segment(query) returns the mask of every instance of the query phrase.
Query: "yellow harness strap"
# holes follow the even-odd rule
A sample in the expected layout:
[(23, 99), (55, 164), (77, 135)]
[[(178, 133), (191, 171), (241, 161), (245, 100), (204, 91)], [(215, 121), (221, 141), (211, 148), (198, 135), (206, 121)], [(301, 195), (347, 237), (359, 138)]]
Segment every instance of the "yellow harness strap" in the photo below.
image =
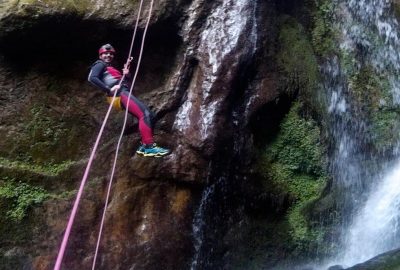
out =
[(121, 104), (120, 97), (116, 97), (115, 96), (114, 101), (113, 101), (113, 97), (107, 97), (107, 101), (110, 105), (112, 101), (114, 102), (112, 104), (113, 108), (114, 108), (119, 111), (122, 111), (123, 110)]

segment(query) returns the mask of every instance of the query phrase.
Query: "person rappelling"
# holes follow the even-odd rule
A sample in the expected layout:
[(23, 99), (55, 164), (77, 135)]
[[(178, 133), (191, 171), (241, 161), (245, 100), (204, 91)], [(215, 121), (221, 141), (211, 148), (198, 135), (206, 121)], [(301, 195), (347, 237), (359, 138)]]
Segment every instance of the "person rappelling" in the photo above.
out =
[[(129, 73), (129, 67), (127, 63), (122, 70), (122, 75), (119, 70), (113, 67), (112, 64), (116, 50), (109, 44), (105, 44), (99, 48), (99, 58), (92, 66), (88, 77), (88, 81), (107, 94), (107, 99), (109, 103), (113, 102), (113, 107), (119, 110), (123, 110), (127, 108), (129, 113), (138, 119), (141, 138), (141, 144), (135, 153), (144, 156), (161, 157), (170, 153), (170, 149), (163, 148), (156, 145), (153, 138), (153, 114), (146, 105), (133, 95), (129, 93), (131, 82), (126, 77)], [(124, 80), (120, 83), (121, 77)], [(117, 96), (113, 99), (114, 93)]]

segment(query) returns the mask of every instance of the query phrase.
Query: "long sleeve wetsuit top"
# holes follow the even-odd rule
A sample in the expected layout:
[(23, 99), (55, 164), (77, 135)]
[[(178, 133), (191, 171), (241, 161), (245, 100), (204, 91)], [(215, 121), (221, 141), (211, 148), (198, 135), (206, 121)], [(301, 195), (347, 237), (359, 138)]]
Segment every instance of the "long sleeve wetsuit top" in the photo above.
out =
[[(91, 70), (89, 74), (88, 81), (90, 82), (103, 91), (107, 93), (107, 95), (112, 96), (111, 89), (111, 88), (119, 83), (119, 81), (122, 77), (122, 75), (119, 70), (116, 69), (110, 65), (101, 60), (98, 60), (92, 65)], [(126, 82), (123, 83), (126, 85)]]
[[(139, 130), (141, 134), (143, 144), (147, 144), (149, 145), (154, 143), (153, 137), (152, 124), (153, 114), (146, 105), (134, 96), (129, 94), (128, 88), (129, 86), (129, 81), (124, 81), (121, 86), (121, 90), (118, 96), (120, 96), (120, 101), (123, 108), (128, 108), (129, 113), (137, 118), (139, 122)], [(97, 60), (92, 66), (88, 77), (88, 81), (107, 94), (107, 96), (113, 96), (111, 89), (113, 86), (117, 85), (122, 77), (121, 72), (110, 65), (101, 60)]]

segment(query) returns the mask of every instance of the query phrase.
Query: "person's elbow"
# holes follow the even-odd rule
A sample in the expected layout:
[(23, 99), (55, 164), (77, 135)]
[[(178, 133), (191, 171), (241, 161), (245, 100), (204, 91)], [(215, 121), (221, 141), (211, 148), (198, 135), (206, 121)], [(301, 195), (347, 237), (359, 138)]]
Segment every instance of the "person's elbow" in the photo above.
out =
[(93, 76), (88, 76), (88, 82), (95, 86), (98, 86), (99, 82), (99, 79), (97, 77)]
[(87, 79), (89, 81), (87, 82), (93, 83), (94, 79), (94, 75), (93, 77), (92, 72), (90, 72)]

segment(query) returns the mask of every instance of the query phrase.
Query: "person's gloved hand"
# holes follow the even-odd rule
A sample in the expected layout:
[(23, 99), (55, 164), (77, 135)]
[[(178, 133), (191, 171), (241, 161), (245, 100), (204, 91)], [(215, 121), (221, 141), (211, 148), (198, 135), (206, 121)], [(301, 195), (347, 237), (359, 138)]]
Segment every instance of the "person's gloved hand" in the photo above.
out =
[(122, 72), (123, 70), (123, 75), (126, 75), (130, 73), (129, 68), (125, 68), (127, 67), (123, 68), (123, 69)]
[(119, 90), (120, 89), (120, 85), (116, 85), (114, 86), (110, 89), (111, 94), (112, 93), (114, 93), (114, 92)]

